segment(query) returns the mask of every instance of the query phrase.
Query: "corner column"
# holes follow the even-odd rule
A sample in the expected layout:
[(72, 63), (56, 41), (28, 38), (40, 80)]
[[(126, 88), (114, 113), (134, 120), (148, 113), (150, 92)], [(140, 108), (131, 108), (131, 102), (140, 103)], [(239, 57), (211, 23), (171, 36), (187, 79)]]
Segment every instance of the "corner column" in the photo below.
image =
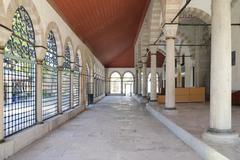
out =
[(210, 88), (211, 92), (210, 97), (210, 126), (207, 132), (203, 136), (204, 139), (220, 143), (232, 143), (236, 142), (238, 138), (238, 134), (234, 133), (232, 126), (232, 109), (231, 98), (232, 82), (231, 49), (231, 0), (212, 0), (212, 22), (211, 55), (211, 73)]
[(175, 38), (177, 30), (177, 25), (166, 25), (165, 28), (164, 32), (166, 37), (166, 86), (165, 105), (165, 110), (176, 110), (175, 105)]

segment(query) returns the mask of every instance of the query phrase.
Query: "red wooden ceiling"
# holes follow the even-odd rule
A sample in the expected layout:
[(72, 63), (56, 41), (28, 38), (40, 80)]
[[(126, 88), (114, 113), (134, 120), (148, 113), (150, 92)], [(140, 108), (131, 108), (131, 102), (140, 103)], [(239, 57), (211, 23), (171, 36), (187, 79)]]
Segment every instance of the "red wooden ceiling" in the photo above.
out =
[(82, 40), (92, 51), (99, 60), (107, 67), (134, 67), (134, 45), (137, 35), (139, 31), (147, 9), (150, 0), (48, 0), (49, 2), (58, 12), (72, 28), (75, 32)]

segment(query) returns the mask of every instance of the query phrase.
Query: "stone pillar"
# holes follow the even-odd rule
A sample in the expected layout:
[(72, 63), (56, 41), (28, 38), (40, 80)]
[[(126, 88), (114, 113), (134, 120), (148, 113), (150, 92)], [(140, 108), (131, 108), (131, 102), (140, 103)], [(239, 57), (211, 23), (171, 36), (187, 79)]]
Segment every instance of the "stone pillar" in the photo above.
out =
[(90, 83), (89, 81), (89, 87), (88, 100), (89, 104), (93, 104), (94, 102), (94, 72), (92, 71), (90, 71), (90, 81), (89, 79)]
[(123, 92), (124, 87), (123, 84), (123, 77), (121, 77), (121, 95), (125, 94)]
[(36, 94), (37, 110), (37, 122), (38, 124), (42, 124), (43, 122), (43, 116), (42, 107), (43, 109), (42, 100), (42, 96), (43, 92), (42, 87), (43, 83), (42, 78), (42, 70), (43, 60), (39, 59), (38, 58), (37, 63), (36, 80), (37, 83), (36, 88)]
[(63, 68), (64, 58), (63, 56), (59, 56), (58, 59), (58, 114), (62, 114), (63, 113), (62, 108), (62, 76)]
[(232, 74), (231, 67), (231, 6), (231, 0), (221, 0), (223, 1), (216, 0), (212, 0), (212, 27), (211, 50), (211, 81), (210, 108), (210, 127), (203, 137), (208, 140), (218, 142), (237, 142), (238, 135), (232, 130), (232, 114), (231, 95)]
[(71, 91), (70, 98), (70, 107), (72, 110), (75, 106), (74, 105), (74, 91), (73, 93), (74, 84), (73, 79), (74, 81), (74, 76), (75, 62), (71, 62), (71, 66), (70, 77), (70, 93)]
[(43, 107), (42, 102), (42, 98), (43, 90), (42, 92), (43, 75), (42, 71), (43, 67), (43, 62), (45, 55), (47, 51), (46, 48), (42, 47), (38, 47), (36, 48), (36, 52), (37, 58), (36, 56), (37, 61), (36, 59), (37, 64), (36, 69), (36, 100), (37, 107), (36, 111), (37, 115), (37, 122), (38, 124), (42, 124), (43, 122), (43, 116), (42, 109)]
[(142, 96), (146, 98), (147, 96), (147, 56), (143, 56), (142, 58), (142, 62), (143, 66), (142, 68), (143, 76), (142, 74), (143, 78), (143, 80), (142, 83), (143, 81), (142, 87), (143, 85), (142, 92)]
[(156, 55), (157, 55), (156, 51), (152, 52), (151, 53), (151, 88), (150, 101), (152, 102), (156, 102), (157, 100), (157, 93), (156, 86), (157, 88), (156, 84), (157, 86), (156, 79), (156, 72), (157, 74), (156, 70), (157, 68), (156, 63), (157, 65), (156, 60)]
[(177, 30), (177, 25), (166, 25), (165, 28), (166, 44), (166, 88), (165, 105), (165, 109), (168, 110), (173, 110), (177, 109), (175, 107), (175, 38)]
[(71, 91), (70, 98), (70, 107), (72, 110), (75, 106), (74, 105), (74, 94), (73, 89), (74, 85), (73, 81), (74, 77), (74, 69), (71, 69), (70, 74), (70, 93)]
[(139, 64), (138, 69), (138, 95), (141, 96), (141, 64)]
[(137, 96), (138, 92), (138, 68), (136, 67), (135, 81), (135, 93)]
[(4, 28), (0, 27), (0, 143), (4, 142), (4, 49), (7, 42), (12, 33), (11, 31)]

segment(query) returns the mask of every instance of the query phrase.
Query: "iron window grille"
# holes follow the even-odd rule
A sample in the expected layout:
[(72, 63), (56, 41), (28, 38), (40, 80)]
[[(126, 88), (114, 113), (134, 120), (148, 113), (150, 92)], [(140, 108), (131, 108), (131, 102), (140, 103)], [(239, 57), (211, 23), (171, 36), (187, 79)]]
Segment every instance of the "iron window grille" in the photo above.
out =
[(75, 107), (79, 106), (80, 102), (80, 72), (79, 67), (80, 65), (79, 58), (77, 55), (76, 62), (76, 63), (73, 74), (73, 106)]
[(69, 110), (71, 107), (71, 69), (70, 52), (70, 47), (67, 45), (65, 49), (65, 60), (63, 65), (62, 78), (62, 110), (63, 112)]
[(12, 26), (13, 32), (8, 41), (4, 50), (4, 131), (5, 137), (7, 137), (25, 129), (36, 124), (36, 63), (36, 53), (34, 45), (35, 43), (35, 37), (32, 22), (26, 10), (21, 6), (16, 10), (13, 18), (13, 22)]
[(56, 41), (54, 35), (54, 34), (51, 30), (48, 35), (47, 44), (47, 52), (44, 59), (43, 66), (43, 100), (42, 98), (43, 104), (43, 109), (42, 107), (43, 113), (43, 119), (45, 120), (57, 115), (58, 111), (57, 112), (58, 98), (58, 89), (57, 91), (58, 85), (58, 75), (57, 68), (58, 64), (57, 57), (57, 48)]

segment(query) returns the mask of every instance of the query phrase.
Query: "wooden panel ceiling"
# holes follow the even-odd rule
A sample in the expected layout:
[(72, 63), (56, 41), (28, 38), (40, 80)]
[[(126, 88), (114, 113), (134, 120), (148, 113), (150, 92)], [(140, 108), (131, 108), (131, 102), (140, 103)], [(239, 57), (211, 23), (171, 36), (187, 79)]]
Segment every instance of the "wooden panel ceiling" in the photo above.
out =
[(48, 0), (49, 2), (65, 20), (72, 28), (75, 32), (82, 40), (92, 51), (99, 60), (107, 67), (134, 67), (134, 45), (137, 35), (139, 31), (147, 9), (150, 0)]

